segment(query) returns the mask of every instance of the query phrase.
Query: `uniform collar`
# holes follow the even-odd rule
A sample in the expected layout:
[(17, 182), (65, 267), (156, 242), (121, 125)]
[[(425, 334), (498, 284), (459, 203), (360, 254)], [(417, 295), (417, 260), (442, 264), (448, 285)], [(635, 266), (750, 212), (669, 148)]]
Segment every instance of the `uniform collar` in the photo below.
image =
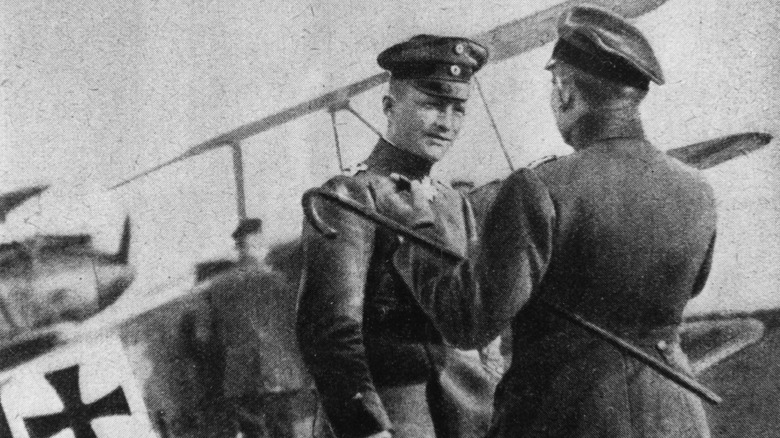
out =
[(621, 139), (630, 140), (644, 140), (645, 136), (642, 124), (637, 114), (624, 115), (617, 111), (586, 115), (578, 124), (573, 131), (571, 144), (578, 150), (586, 149), (596, 144), (613, 140)]
[(369, 156), (365, 161), (368, 168), (377, 173), (388, 175), (392, 173), (396, 173), (410, 179), (421, 179), (429, 175), (431, 168), (434, 163), (430, 161), (394, 146), (384, 139), (380, 139)]

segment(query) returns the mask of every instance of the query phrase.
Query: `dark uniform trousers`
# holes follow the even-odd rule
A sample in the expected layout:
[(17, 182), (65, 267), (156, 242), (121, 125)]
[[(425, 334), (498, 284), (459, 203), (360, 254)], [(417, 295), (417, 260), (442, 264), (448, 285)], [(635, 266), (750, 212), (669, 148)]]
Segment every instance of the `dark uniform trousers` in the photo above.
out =
[(447, 341), (469, 349), (487, 343), (507, 322), (513, 323), (513, 362), (496, 390), (494, 419), (490, 437), (709, 437), (709, 431), (701, 401), (680, 387), (591, 334), (551, 313), (538, 299), (560, 306), (616, 333), (684, 373), (691, 370), (680, 348), (677, 332), (686, 302), (702, 290), (709, 272), (716, 229), (715, 203), (712, 189), (697, 172), (666, 156), (638, 135), (603, 136), (584, 149), (532, 169), (518, 170), (503, 183), (487, 213), (480, 242), (482, 248), (472, 260), (455, 266), (435, 258), (417, 254), (426, 251), (405, 243), (394, 256), (418, 300)]
[[(321, 217), (340, 234), (334, 239), (326, 239), (305, 222), (302, 240), (305, 258), (298, 312), (298, 338), (303, 358), (315, 380), (327, 416), (337, 437), (362, 437), (391, 428), (395, 437), (430, 438), (447, 426), (441, 420), (438, 354), (441, 338), (409, 292), (392, 260), (399, 241), (396, 236), (326, 202), (321, 202), (317, 207)], [(433, 213), (411, 219), (410, 226), (434, 228), (446, 241), (460, 243), (460, 250), (465, 251), (466, 232), (465, 201), (460, 192), (438, 183), (431, 183)], [(388, 214), (387, 196), (392, 193), (410, 194), (399, 189), (386, 173), (375, 172), (369, 163), (368, 168), (350, 177), (336, 177), (325, 184), (324, 188), (351, 198), (383, 214)]]

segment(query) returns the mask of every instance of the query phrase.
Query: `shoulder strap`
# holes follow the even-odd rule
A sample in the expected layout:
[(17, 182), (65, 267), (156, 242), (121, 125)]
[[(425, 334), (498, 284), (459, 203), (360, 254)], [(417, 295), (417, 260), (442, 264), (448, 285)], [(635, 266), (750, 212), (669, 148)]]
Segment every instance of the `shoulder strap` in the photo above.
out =
[(548, 163), (556, 161), (558, 157), (557, 155), (547, 155), (535, 160), (530, 162), (527, 166), (529, 168), (534, 169)]

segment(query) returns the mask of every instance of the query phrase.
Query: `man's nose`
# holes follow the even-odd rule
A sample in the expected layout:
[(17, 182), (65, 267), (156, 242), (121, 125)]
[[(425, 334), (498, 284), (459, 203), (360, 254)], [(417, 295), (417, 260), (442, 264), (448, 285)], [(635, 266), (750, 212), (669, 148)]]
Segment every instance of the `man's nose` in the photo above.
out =
[(436, 120), (436, 124), (441, 130), (446, 132), (451, 131), (454, 129), (456, 115), (454, 109), (449, 106), (439, 110), (437, 116)]

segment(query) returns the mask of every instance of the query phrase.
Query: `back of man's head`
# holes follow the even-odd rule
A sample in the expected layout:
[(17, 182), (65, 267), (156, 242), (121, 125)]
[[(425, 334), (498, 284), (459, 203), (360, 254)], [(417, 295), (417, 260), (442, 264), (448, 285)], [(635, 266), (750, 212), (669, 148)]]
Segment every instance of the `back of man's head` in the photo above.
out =
[(589, 106), (595, 109), (615, 107), (621, 108), (638, 105), (646, 95), (650, 83), (663, 84), (664, 78), (660, 65), (649, 42), (639, 29), (618, 15), (591, 5), (579, 5), (568, 10), (559, 18), (558, 31), (559, 38), (553, 50), (552, 58), (547, 67), (563, 85), (574, 85)]
[(633, 108), (637, 107), (645, 97), (648, 91), (598, 76), (564, 62), (560, 62), (553, 71), (562, 86), (573, 86), (592, 111)]

